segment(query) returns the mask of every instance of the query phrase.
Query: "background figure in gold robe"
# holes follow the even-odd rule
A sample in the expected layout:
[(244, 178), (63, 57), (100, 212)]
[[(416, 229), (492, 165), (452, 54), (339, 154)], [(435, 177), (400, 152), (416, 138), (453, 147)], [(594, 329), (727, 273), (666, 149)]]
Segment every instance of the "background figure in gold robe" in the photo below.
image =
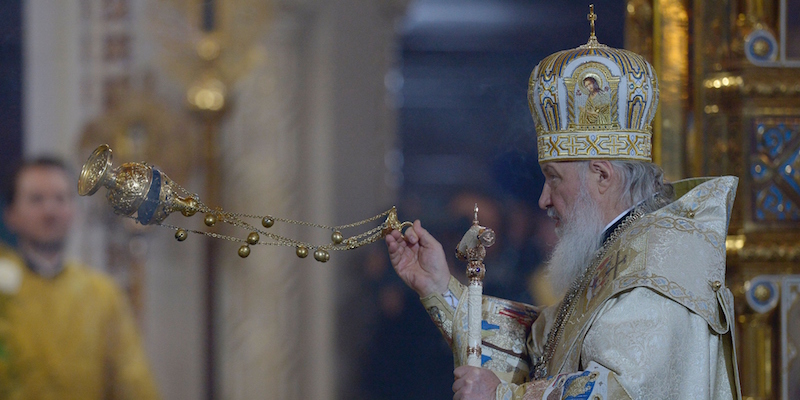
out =
[(588, 97), (584, 106), (580, 107), (579, 120), (579, 125), (603, 125), (610, 124), (610, 97), (601, 89), (597, 79), (591, 76), (587, 76), (583, 81), (583, 85), (588, 93)]
[(63, 163), (53, 159), (39, 159), (22, 165), (7, 183), (5, 222), (18, 239), (18, 252), (0, 245), (0, 399), (159, 399), (126, 297), (111, 278), (84, 265), (63, 261), (64, 246), (74, 213), (74, 179), (70, 179)]

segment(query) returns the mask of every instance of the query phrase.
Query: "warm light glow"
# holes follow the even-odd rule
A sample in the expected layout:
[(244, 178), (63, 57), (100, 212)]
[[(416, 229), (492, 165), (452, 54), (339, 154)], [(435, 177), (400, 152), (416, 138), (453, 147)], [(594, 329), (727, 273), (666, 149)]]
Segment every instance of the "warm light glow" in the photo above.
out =
[(219, 55), (221, 50), (219, 42), (215, 39), (209, 36), (206, 36), (200, 40), (196, 47), (197, 54), (204, 60), (209, 61), (216, 59)]
[(737, 251), (741, 250), (744, 246), (745, 242), (745, 235), (728, 235), (726, 239), (726, 247), (728, 251)]
[(207, 78), (194, 83), (187, 91), (187, 101), (193, 106), (201, 110), (218, 111), (222, 109), (225, 105), (225, 86), (221, 81), (211, 78)]
[(707, 79), (703, 81), (703, 86), (707, 88), (718, 88), (734, 86), (739, 85), (740, 87), (743, 83), (743, 80), (741, 76), (724, 76), (724, 77), (712, 79)]
[(221, 93), (207, 89), (201, 89), (196, 91), (193, 99), (193, 103), (200, 109), (217, 110), (221, 109), (224, 102)]

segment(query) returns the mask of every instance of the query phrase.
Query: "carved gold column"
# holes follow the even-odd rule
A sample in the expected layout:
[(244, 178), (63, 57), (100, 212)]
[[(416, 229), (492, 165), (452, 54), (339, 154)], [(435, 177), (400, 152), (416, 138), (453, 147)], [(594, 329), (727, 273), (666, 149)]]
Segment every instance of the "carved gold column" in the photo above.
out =
[(655, 126), (654, 154), (670, 176), (681, 167), (685, 176), (736, 175), (740, 180), (728, 241), (728, 281), (736, 296), (737, 322), (737, 347), (743, 396), (749, 399), (795, 399), (800, 395), (800, 334), (798, 288), (800, 280), (800, 121), (800, 47), (797, 43), (799, 4), (783, 0), (727, 0), (715, 2), (664, 0), (628, 0), (627, 46), (645, 54), (654, 61), (661, 85), (661, 115)]
[(687, 100), (690, 91), (689, 82), (689, 18), (691, 14), (691, 2), (687, 0), (630, 0), (626, 7), (628, 16), (625, 37), (625, 47), (645, 56), (655, 68), (660, 85), (659, 108), (654, 121), (653, 154), (654, 162), (662, 166), (669, 179), (676, 180), (686, 176), (685, 139), (683, 133), (691, 122), (691, 109)]

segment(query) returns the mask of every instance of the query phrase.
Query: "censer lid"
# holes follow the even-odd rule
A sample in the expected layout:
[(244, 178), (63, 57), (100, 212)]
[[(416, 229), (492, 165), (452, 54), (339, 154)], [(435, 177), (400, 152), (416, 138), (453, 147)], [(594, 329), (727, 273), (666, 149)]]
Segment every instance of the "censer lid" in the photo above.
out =
[(96, 148), (82, 168), (78, 182), (78, 193), (82, 196), (93, 195), (100, 187), (103, 179), (112, 164), (112, 151), (107, 144), (102, 144)]

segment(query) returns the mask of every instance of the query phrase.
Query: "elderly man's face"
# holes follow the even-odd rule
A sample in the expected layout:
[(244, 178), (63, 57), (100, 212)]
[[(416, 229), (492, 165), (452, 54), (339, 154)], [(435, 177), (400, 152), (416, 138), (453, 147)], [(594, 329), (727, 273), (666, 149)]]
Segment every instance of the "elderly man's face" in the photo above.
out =
[(62, 245), (69, 230), (74, 213), (73, 198), (71, 186), (65, 173), (60, 168), (45, 166), (33, 166), (22, 171), (18, 177), (15, 196), (12, 203), (8, 207), (6, 211), (6, 221), (10, 229), (19, 236), (20, 240), (36, 245)]
[(573, 162), (548, 162), (541, 165), (542, 171), (545, 177), (545, 181), (539, 201), (539, 207), (544, 210), (553, 209), (555, 213), (556, 228), (561, 228), (564, 222), (569, 220), (574, 216), (568, 215), (573, 208), (573, 204), (577, 198), (580, 191), (580, 177), (578, 168), (580, 164)]

